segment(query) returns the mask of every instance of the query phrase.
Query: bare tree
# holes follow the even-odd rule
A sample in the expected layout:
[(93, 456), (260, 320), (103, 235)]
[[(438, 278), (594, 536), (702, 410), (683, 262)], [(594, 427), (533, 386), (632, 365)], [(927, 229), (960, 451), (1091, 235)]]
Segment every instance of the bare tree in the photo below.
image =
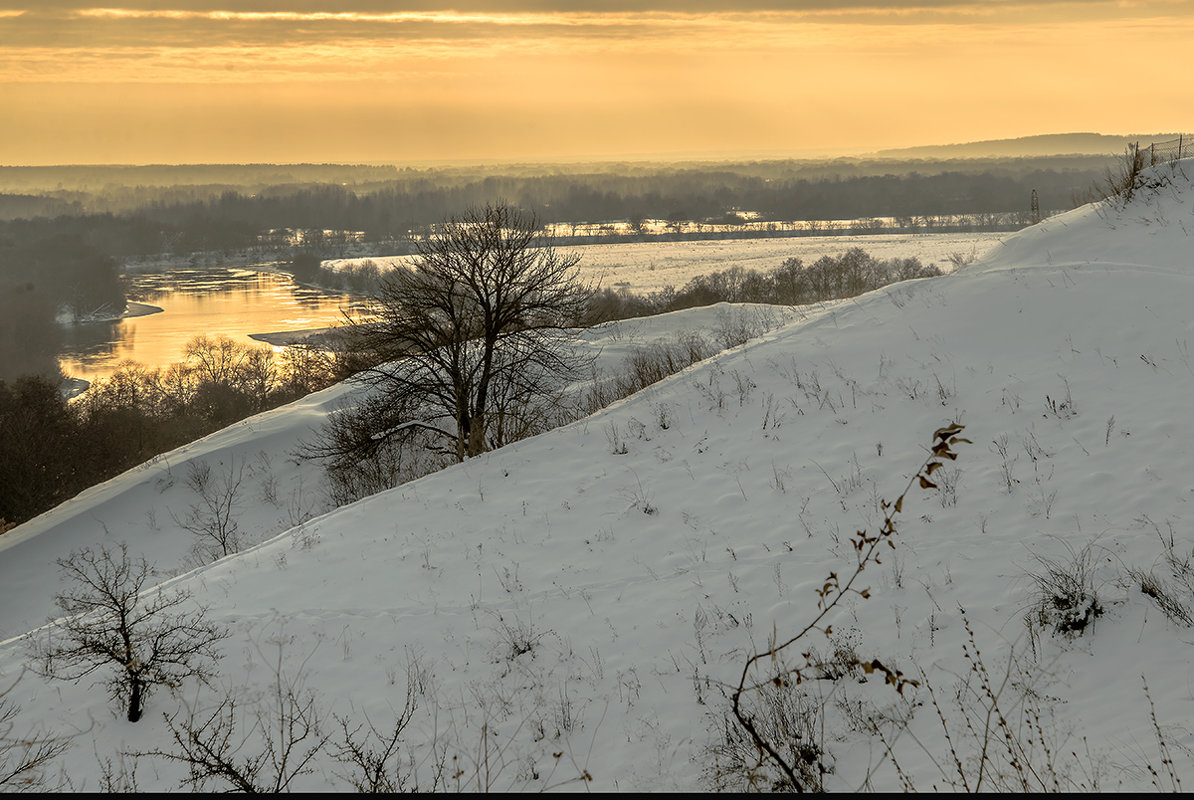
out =
[(214, 710), (166, 719), (174, 740), (174, 750), (140, 754), (159, 757), (183, 764), (189, 769), (183, 785), (203, 792), (212, 781), (225, 785), (227, 791), (253, 793), (286, 791), (297, 777), (313, 771), (312, 763), (328, 742), (328, 735), (323, 732), (314, 694), (300, 695), (293, 686), (278, 684), (269, 703), (246, 712), (230, 691)]
[(540, 415), (562, 383), (582, 374), (584, 364), (576, 356), (575, 335), (569, 328), (582, 316), (590, 290), (580, 279), (576, 255), (564, 255), (551, 247), (536, 220), (504, 204), (468, 212), (439, 226), (420, 242), (412, 269), (396, 269), (381, 281), (370, 322), (359, 327), (361, 340), (380, 365), (357, 374), (357, 380), (372, 386), (379, 401), (370, 407), (370, 437), (352, 443), (356, 451), (366, 451), (385, 440), (430, 433), (441, 449), (461, 461), (526, 434), (527, 423)]
[(215, 709), (200, 711), (192, 709), (165, 719), (174, 741), (172, 750), (156, 750), (136, 755), (162, 758), (186, 766), (189, 773), (180, 786), (206, 792), (211, 783), (221, 784), (225, 791), (252, 793), (292, 791), (292, 783), (300, 777), (316, 771), (316, 761), (330, 741), (330, 734), (324, 731), (323, 714), (314, 691), (306, 687), (306, 658), (293, 674), (284, 671), (284, 640), (278, 639), (276, 656), (272, 664), (273, 682), (262, 698), (244, 700), (242, 692), (229, 687)]
[(143, 703), (154, 686), (175, 687), (191, 676), (206, 681), (218, 656), (214, 646), (227, 632), (206, 620), (206, 608), (189, 608), (191, 595), (185, 590), (166, 591), (160, 587), (145, 589), (152, 570), (144, 559), (131, 560), (124, 542), (116, 554), (102, 545), (98, 550), (84, 549), (58, 561), (59, 567), (73, 585), (54, 598), (64, 615), (47, 626), (45, 638), (34, 640), (33, 651), (39, 671), (47, 677), (76, 681), (106, 668), (113, 671), (106, 683), (113, 698), (127, 702), (129, 722), (136, 722), (142, 717)]
[(70, 741), (42, 732), (27, 732), (17, 733), (15, 719), (21, 709), (6, 698), (20, 679), (19, 675), (16, 680), (0, 693), (0, 792), (45, 789), (45, 768), (69, 747)]
[(216, 384), (231, 384), (238, 381), (239, 375), (251, 353), (252, 348), (240, 344), (228, 336), (209, 337), (205, 334), (200, 334), (188, 341), (184, 350), (188, 365), (199, 375), (201, 381)]
[(244, 460), (239, 461), (233, 456), (226, 471), (213, 476), (210, 464), (204, 460), (193, 462), (188, 466), (187, 484), (198, 496), (199, 502), (190, 506), (185, 517), (172, 516), (176, 524), (198, 537), (193, 555), (206, 562), (237, 552), (241, 546), (239, 522), (237, 516), (241, 503), (241, 489), (244, 473)]

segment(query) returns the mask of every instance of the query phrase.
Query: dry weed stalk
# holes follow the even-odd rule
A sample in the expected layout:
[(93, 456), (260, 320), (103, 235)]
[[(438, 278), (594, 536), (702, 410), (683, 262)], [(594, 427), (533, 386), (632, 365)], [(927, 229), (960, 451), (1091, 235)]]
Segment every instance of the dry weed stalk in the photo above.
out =
[[(781, 754), (778, 742), (772, 741), (760, 728), (759, 720), (743, 708), (742, 699), (746, 693), (758, 694), (768, 687), (781, 687), (800, 683), (806, 678), (814, 678), (820, 671), (820, 658), (811, 647), (801, 654), (801, 665), (794, 667), (784, 667), (778, 664), (782, 653), (814, 632), (820, 632), (828, 637), (833, 630), (827, 619), (848, 595), (869, 599), (869, 588), (858, 589), (854, 586), (868, 565), (880, 563), (881, 548), (885, 545), (894, 549), (895, 517), (902, 512), (905, 498), (915, 482), (923, 489), (939, 488), (932, 480), (933, 473), (958, 457), (952, 448), (957, 444), (971, 442), (959, 435), (965, 426), (955, 422), (934, 432), (929, 455), (894, 502), (882, 501), (881, 506), (885, 516), (880, 530), (875, 535), (859, 529), (851, 541), (858, 558), (853, 570), (844, 580), (834, 572), (830, 573), (817, 593), (819, 597), (817, 613), (800, 631), (782, 643), (776, 643), (777, 635), (768, 649), (754, 654), (745, 662), (740, 679), (731, 696), (733, 715), (759, 752), (759, 766), (767, 760), (779, 768), (795, 791), (804, 791), (808, 772)], [(901, 671), (886, 666), (877, 659), (866, 662), (856, 658), (854, 664), (869, 674), (879, 672), (901, 695), (905, 686), (919, 686), (918, 681), (905, 677)], [(748, 683), (752, 670), (766, 658), (776, 665), (775, 675), (764, 682)]]

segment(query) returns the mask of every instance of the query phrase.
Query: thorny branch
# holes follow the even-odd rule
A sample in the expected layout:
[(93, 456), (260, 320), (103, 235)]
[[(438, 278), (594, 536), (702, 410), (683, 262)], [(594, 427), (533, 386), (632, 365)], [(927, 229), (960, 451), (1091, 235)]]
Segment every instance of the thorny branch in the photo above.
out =
[[(930, 476), (947, 461), (956, 460), (957, 455), (952, 449), (955, 444), (972, 442), (958, 435), (965, 427), (956, 421), (934, 432), (930, 453), (894, 502), (882, 501), (881, 506), (885, 514), (881, 528), (876, 535), (860, 529), (851, 540), (857, 555), (857, 564), (844, 582), (835, 572), (831, 572), (818, 592), (818, 612), (800, 631), (782, 643), (773, 643), (768, 649), (754, 654), (745, 662), (740, 679), (732, 694), (732, 712), (737, 721), (750, 736), (756, 747), (780, 768), (795, 790), (803, 792), (804, 788), (794, 766), (760, 732), (754, 718), (743, 709), (741, 701), (745, 693), (758, 691), (761, 687), (770, 684), (781, 686), (802, 682), (807, 672), (816, 666), (812, 651), (802, 653), (803, 666), (780, 669), (767, 683), (747, 685), (754, 666), (766, 658), (776, 662), (781, 653), (816, 630), (830, 635), (833, 626), (823, 623), (847, 595), (855, 594), (864, 599), (870, 598), (869, 589), (855, 589), (855, 584), (867, 566), (872, 563), (879, 563), (880, 548), (885, 544), (894, 549), (895, 517), (902, 512), (905, 498), (915, 482), (923, 489), (938, 488)], [(901, 693), (906, 685), (918, 686), (920, 682), (906, 677), (898, 670), (890, 669), (876, 659), (869, 662), (857, 661), (856, 665), (869, 674), (877, 671), (884, 674), (885, 681)]]

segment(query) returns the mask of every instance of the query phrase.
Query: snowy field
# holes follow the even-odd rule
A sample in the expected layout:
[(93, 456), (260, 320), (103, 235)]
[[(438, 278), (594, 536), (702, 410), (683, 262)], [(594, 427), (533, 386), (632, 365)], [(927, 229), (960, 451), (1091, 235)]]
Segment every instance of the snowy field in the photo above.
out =
[[(772, 239), (731, 239), (700, 241), (647, 242), (561, 247), (559, 251), (581, 255), (580, 266), (585, 277), (602, 287), (625, 288), (637, 293), (649, 293), (670, 286), (679, 289), (693, 277), (734, 267), (764, 271), (775, 269), (787, 259), (796, 257), (809, 264), (826, 255), (839, 256), (851, 247), (860, 247), (878, 259), (917, 257), (926, 265), (936, 265), (947, 273), (954, 268), (949, 256), (956, 253), (965, 258), (981, 256), (1007, 235), (994, 233), (949, 233), (945, 234), (924, 234), (796, 237)], [(382, 269), (410, 261), (408, 256), (329, 260), (322, 263), (332, 269), (371, 260)]]
[[(425, 790), (442, 762), (448, 789), (654, 791), (707, 790), (732, 769), (720, 749), (731, 687), (749, 655), (808, 623), (828, 574), (850, 574), (854, 531), (879, 529), (883, 498), (892, 501), (919, 469), (935, 429), (955, 419), (966, 427), (958, 459), (934, 474), (936, 488), (909, 491), (891, 551), (860, 578), (871, 599), (853, 595), (805, 648), (881, 662), (921, 682), (901, 693), (856, 670), (789, 689), (825, 765), (828, 790), (926, 790), (976, 782), (981, 751), (965, 724), (982, 724), (994, 696), (1023, 748), (1017, 758), (1063, 789), (1151, 790), (1177, 777), (1194, 786), (1194, 664), (1191, 626), (1141, 591), (1142, 573), (1187, 610), (1194, 599), (1194, 442), (1188, 432), (1193, 391), (1194, 186), (1160, 166), (1159, 184), (1125, 207), (1085, 206), (1013, 235), (953, 275), (898, 284), (831, 306), (797, 309), (791, 321), (754, 342), (716, 356), (586, 419), (292, 526), (320, 506), (317, 472), (287, 454), (348, 390), (339, 386), (226, 429), (103, 484), (0, 537), (0, 667), (5, 686), (20, 676), (29, 648), (21, 634), (51, 614), (58, 556), (89, 543), (122, 541), (172, 573), (182, 565), (191, 540), (173, 519), (186, 514), (188, 462), (206, 461), (216, 470), (246, 465), (241, 525), (258, 542), (245, 551), (171, 578), (229, 630), (216, 682), (151, 695), (145, 718), (134, 726), (92, 682), (51, 682), (27, 671), (10, 693), (16, 731), (44, 730), (74, 737), (60, 763), (75, 790), (101, 788), (104, 762), (120, 768), (119, 755), (170, 747), (166, 716), (210, 710), (229, 692), (245, 714), (235, 740), (242, 758), (259, 754), (278, 672), (314, 702), (332, 743), (343, 735), (333, 715), (385, 730), (402, 710), (410, 685), (419, 704), (401, 741), (404, 770)], [(1059, 605), (1031, 575), (1049, 575), (1051, 564), (1096, 598), (1101, 613), (1079, 632), (1056, 632)], [(611, 346), (716, 324), (715, 308), (643, 320), (601, 334)], [(343, 790), (346, 767), (329, 744), (290, 788)], [(158, 756), (135, 761), (141, 791), (178, 789), (187, 770)], [(1022, 788), (996, 727), (981, 788)], [(976, 661), (991, 675), (992, 694), (982, 691)], [(961, 770), (955, 768), (941, 719), (949, 726)], [(728, 267), (707, 252), (702, 270)]]

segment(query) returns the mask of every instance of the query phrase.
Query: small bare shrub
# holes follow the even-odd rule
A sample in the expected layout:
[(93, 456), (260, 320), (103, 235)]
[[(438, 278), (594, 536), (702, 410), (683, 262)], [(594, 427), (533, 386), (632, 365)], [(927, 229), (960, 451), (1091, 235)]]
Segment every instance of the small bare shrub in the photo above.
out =
[(779, 322), (775, 313), (768, 308), (734, 308), (730, 310), (719, 310), (716, 317), (717, 321), (713, 336), (723, 348), (727, 349), (741, 345), (766, 333), (778, 326)]
[(969, 254), (962, 251), (954, 251), (948, 255), (948, 259), (955, 270), (973, 263), (977, 261), (977, 251), (973, 246)]
[(1056, 418), (1062, 420), (1068, 420), (1078, 415), (1077, 410), (1072, 397), (1070, 387), (1068, 381), (1063, 376), (1064, 389), (1064, 393), (1055, 398), (1046, 394), (1046, 409)]
[[(349, 769), (342, 777), (356, 792), (374, 794), (419, 791), (416, 764), (408, 763), (409, 755), (403, 752), (403, 735), (412, 718), (416, 707), (408, 690), (407, 703), (391, 728), (380, 730), (370, 721), (355, 724), (347, 718), (336, 718), (343, 731), (343, 740), (338, 747), (337, 759)], [(438, 787), (442, 774), (442, 770), (436, 772), (431, 791)]]
[(671, 405), (667, 403), (661, 402), (652, 406), (656, 423), (661, 430), (667, 430), (673, 425), (673, 410)]
[(762, 755), (750, 734), (729, 717), (722, 718), (715, 743), (707, 749), (710, 759), (705, 778), (715, 791), (745, 792), (764, 791), (774, 792), (823, 791), (823, 776), (833, 770), (826, 762), (825, 741), (825, 699), (804, 687), (782, 682), (761, 687), (751, 697), (748, 712), (760, 735), (777, 744), (786, 763), (791, 764), (797, 778), (796, 782)]
[(1172, 577), (1179, 582), (1186, 594), (1194, 594), (1194, 549), (1188, 550), (1179, 550), (1174, 529), (1172, 522), (1167, 522), (1167, 532), (1162, 532), (1159, 526), (1148, 517), (1144, 516), (1139, 520), (1153, 527), (1162, 544), (1162, 560)]
[(0, 693), (0, 792), (43, 791), (47, 789), (47, 770), (51, 763), (64, 753), (71, 744), (68, 740), (43, 732), (17, 732), (15, 720), (20, 710), (18, 706), (8, 700), (7, 696), (20, 680), (20, 676)]
[[(915, 705), (932, 709), (944, 736), (947, 752), (929, 751), (917, 736), (906, 737), (923, 750), (938, 771), (940, 782), (934, 781), (932, 789), (967, 793), (992, 792), (1027, 792), (1098, 791), (1103, 765), (1089, 753), (1069, 743), (1070, 733), (1059, 728), (1051, 717), (1050, 706), (1060, 700), (1042, 691), (1048, 676), (1036, 662), (1009, 650), (1006, 662), (989, 669), (967, 617), (962, 616), (967, 638), (962, 650), (969, 667), (949, 693), (940, 693), (929, 676), (922, 671)], [(905, 791), (917, 791), (913, 777), (902, 767), (900, 754), (895, 748), (900, 733), (907, 730), (910, 714), (872, 730), (882, 741)]]
[(1158, 608), (1169, 619), (1173, 622), (1184, 627), (1194, 626), (1194, 619), (1191, 615), (1189, 608), (1179, 600), (1165, 581), (1153, 572), (1146, 572), (1136, 569), (1129, 569), (1128, 574), (1130, 579)]
[(549, 630), (538, 630), (535, 625), (533, 619), (524, 620), (516, 616), (510, 622), (500, 614), (496, 614), (497, 626), (500, 642), (494, 657), (497, 662), (512, 662), (524, 655), (529, 655), (533, 658), (541, 640), (553, 632)]
[(1096, 185), (1093, 189), (1095, 195), (1101, 200), (1115, 200), (1121, 203), (1126, 203), (1131, 200), (1140, 183), (1141, 174), (1145, 168), (1149, 166), (1148, 152), (1137, 145), (1130, 145), (1114, 168), (1108, 168), (1102, 183)]
[(1037, 587), (1031, 613), (1026, 618), (1030, 626), (1035, 624), (1061, 634), (1079, 635), (1105, 611), (1095, 585), (1096, 558), (1091, 544), (1076, 552), (1070, 544), (1063, 541), (1066, 557), (1054, 558), (1033, 554), (1041, 569), (1028, 574)]
[(618, 455), (623, 455), (628, 453), (628, 447), (616, 423), (611, 420), (604, 425), (604, 430), (610, 450), (611, 454)]
[(703, 381), (699, 380), (693, 381), (692, 386), (699, 393), (709, 406), (709, 410), (721, 412), (726, 408), (727, 392), (721, 384), (721, 378), (724, 373), (716, 363), (713, 368), (708, 370), (708, 379)]
[(278, 486), (277, 479), (272, 470), (272, 463), (268, 454), (264, 451), (259, 451), (256, 457), (255, 462), (251, 470), (254, 474), (260, 476), (260, 498), (262, 502), (278, 507), (280, 506), (277, 490)]
[(126, 545), (122, 543), (117, 554), (106, 548), (81, 550), (57, 562), (72, 585), (54, 598), (63, 615), (45, 628), (45, 637), (34, 640), (33, 655), (40, 673), (48, 677), (76, 682), (96, 672), (108, 669), (111, 673), (106, 683), (113, 698), (126, 702), (129, 722), (137, 722), (142, 716), (143, 703), (154, 686), (176, 687), (186, 678), (210, 679), (217, 654), (215, 646), (227, 632), (206, 620), (206, 609), (199, 607), (189, 610), (191, 594), (183, 590), (167, 591), (146, 586), (152, 572), (145, 559), (130, 560)]
[(295, 779), (312, 771), (312, 762), (328, 743), (330, 735), (323, 731), (323, 722), (313, 693), (304, 692), (300, 683), (279, 674), (271, 699), (246, 712), (242, 703), (230, 691), (214, 710), (170, 717), (166, 721), (174, 742), (173, 751), (154, 751), (146, 754), (185, 764), (189, 774), (181, 786), (204, 792), (213, 782), (225, 790), (251, 793), (287, 791)]
[(197, 539), (195, 554), (205, 561), (211, 561), (241, 550), (241, 542), (238, 515), (241, 505), (242, 485), (244, 478), (245, 463), (232, 457), (226, 471), (214, 474), (208, 461), (191, 462), (188, 466), (187, 484), (198, 497), (198, 502), (191, 504), (184, 518), (173, 517), (176, 524), (195, 535)]
[(1010, 455), (1008, 434), (1003, 434), (992, 442), (1001, 459), (1000, 475), (1004, 486), (1009, 494), (1013, 493), (1015, 487), (1020, 481), (1014, 477), (1014, 466), (1019, 456)]
[(763, 412), (763, 416), (761, 424), (761, 428), (765, 431), (777, 429), (782, 426), (787, 413), (782, 406), (782, 401), (777, 401), (774, 394), (768, 393), (763, 397), (761, 405)]
[(616, 374), (609, 377), (595, 374), (577, 404), (576, 414), (585, 416), (633, 394), (714, 354), (718, 348), (695, 332), (679, 333), (672, 341), (659, 341), (646, 345), (634, 347), (625, 358)]
[(652, 493), (645, 488), (635, 472), (635, 482), (634, 486), (623, 487), (622, 494), (629, 502), (628, 508), (638, 509), (648, 516), (658, 513), (658, 509), (652, 501)]
[(1158, 576), (1154, 569), (1147, 572), (1137, 569), (1129, 569), (1128, 574), (1131, 581), (1172, 621), (1184, 627), (1194, 626), (1194, 615), (1186, 604), (1180, 598), (1190, 598), (1194, 591), (1194, 551), (1187, 552), (1178, 548), (1174, 528), (1171, 522), (1167, 523), (1167, 532), (1163, 532), (1158, 524), (1144, 515), (1136, 522), (1151, 526), (1158, 536), (1162, 546), (1161, 562), (1170, 577), (1166, 578)]
[(364, 724), (344, 716), (335, 718), (342, 730), (342, 738), (337, 747), (336, 758), (344, 770), (337, 775), (356, 791), (363, 793), (382, 793), (433, 791), (440, 789), (445, 778), (446, 755), (431, 764), (427, 786), (419, 784), (420, 762), (404, 746), (404, 735), (419, 707), (420, 699), (427, 693), (429, 677), (416, 660), (410, 659), (407, 665), (406, 693), (403, 708), (396, 716), (392, 725), (380, 729), (366, 717)]
[(943, 469), (938, 473), (939, 498), (943, 509), (957, 506), (957, 488), (960, 481), (962, 472), (960, 468)]

